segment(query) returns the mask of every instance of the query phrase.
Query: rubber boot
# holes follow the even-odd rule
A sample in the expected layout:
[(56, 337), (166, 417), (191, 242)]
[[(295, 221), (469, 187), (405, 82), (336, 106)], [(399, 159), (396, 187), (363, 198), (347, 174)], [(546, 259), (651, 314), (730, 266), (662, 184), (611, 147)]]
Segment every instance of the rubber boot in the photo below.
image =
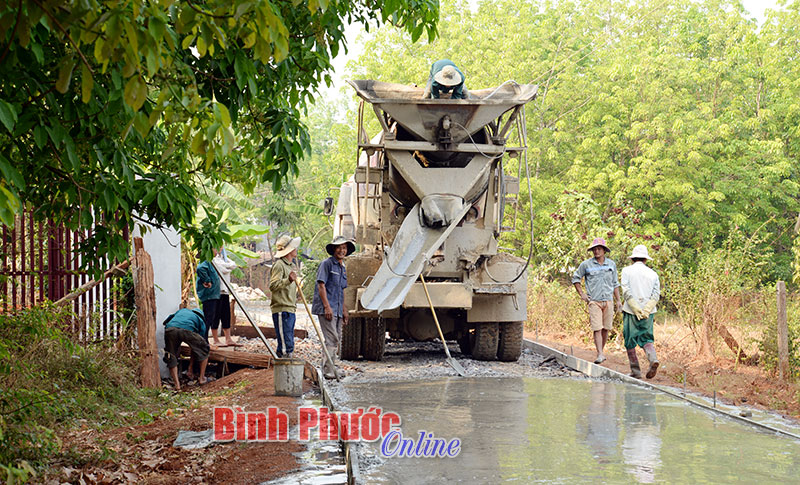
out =
[(650, 367), (646, 375), (646, 379), (651, 379), (656, 376), (659, 363), (654, 345), (652, 342), (644, 345), (644, 350), (648, 359), (650, 363)]
[(626, 352), (628, 356), (630, 364), (631, 372), (630, 376), (635, 378), (640, 379), (642, 376), (638, 359), (635, 348), (631, 349), (627, 349)]

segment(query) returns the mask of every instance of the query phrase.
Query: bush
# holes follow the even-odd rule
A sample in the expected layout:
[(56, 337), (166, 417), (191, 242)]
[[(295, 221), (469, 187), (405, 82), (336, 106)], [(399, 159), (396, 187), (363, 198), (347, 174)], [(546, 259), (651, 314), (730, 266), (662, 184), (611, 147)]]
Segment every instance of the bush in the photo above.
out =
[(646, 213), (633, 207), (630, 201), (620, 197), (604, 213), (600, 206), (588, 195), (572, 191), (564, 191), (557, 199), (555, 212), (551, 213), (547, 225), (535, 241), (535, 253), (540, 256), (534, 261), (537, 265), (536, 273), (539, 278), (562, 279), (568, 283), (574, 269), (584, 260), (592, 256), (586, 249), (594, 237), (604, 237), (612, 251), (609, 257), (615, 261), (619, 271), (631, 262), (628, 258), (634, 246), (641, 244), (646, 245), (653, 260), (649, 265), (660, 274), (662, 282), (671, 280), (672, 275), (679, 273), (680, 266), (677, 261), (678, 243), (668, 238), (657, 222), (647, 220)]
[(138, 416), (137, 412), (146, 408), (146, 404), (159, 396), (159, 390), (142, 390), (137, 387), (136, 374), (136, 361), (132, 355), (118, 352), (109, 344), (94, 344), (88, 347), (81, 347), (72, 342), (61, 328), (67, 328), (71, 315), (66, 311), (48, 304), (28, 309), (18, 315), (0, 315), (0, 472), (5, 473), (7, 482), (24, 481), (33, 469), (45, 466), (61, 454), (61, 444), (57, 435), (58, 430), (72, 426), (76, 419), (83, 419), (98, 426), (123, 424), (123, 414)]
[(571, 286), (567, 286), (557, 281), (551, 281), (535, 278), (529, 281), (528, 294), (528, 325), (532, 328), (538, 328), (542, 330), (562, 330), (567, 332), (588, 330), (588, 318), (585, 305)]
[(714, 341), (720, 325), (734, 325), (748, 323), (745, 317), (748, 311), (748, 301), (758, 290), (761, 273), (772, 253), (757, 249), (759, 241), (755, 235), (747, 238), (738, 227), (732, 227), (721, 248), (704, 251), (698, 259), (696, 268), (675, 277), (669, 294), (681, 320), (692, 330), (700, 354), (707, 357), (714, 356)]
[(319, 266), (323, 261), (319, 260), (306, 259), (302, 261), (300, 273), (301, 283), (303, 286), (303, 294), (310, 306), (311, 304), (314, 293), (314, 287), (316, 283), (316, 277)]
[[(788, 347), (789, 353), (789, 370), (791, 375), (796, 378), (800, 376), (800, 298), (796, 296), (787, 300)], [(759, 343), (759, 349), (761, 353), (761, 360), (767, 370), (773, 372), (777, 371), (778, 361), (777, 331), (775, 323), (777, 320), (777, 315), (776, 304), (770, 305), (770, 312), (767, 318), (768, 323)], [(774, 292), (771, 292), (772, 300), (774, 304)]]

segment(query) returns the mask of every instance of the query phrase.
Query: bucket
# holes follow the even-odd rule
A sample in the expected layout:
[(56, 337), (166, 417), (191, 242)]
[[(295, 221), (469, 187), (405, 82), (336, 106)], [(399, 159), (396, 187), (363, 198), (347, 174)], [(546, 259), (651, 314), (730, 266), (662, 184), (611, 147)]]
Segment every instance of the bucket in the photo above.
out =
[(275, 391), (275, 395), (282, 396), (289, 396), (298, 397), (302, 395), (302, 387), (304, 372), (304, 360), (300, 359), (276, 359), (274, 362), (274, 371), (273, 376)]

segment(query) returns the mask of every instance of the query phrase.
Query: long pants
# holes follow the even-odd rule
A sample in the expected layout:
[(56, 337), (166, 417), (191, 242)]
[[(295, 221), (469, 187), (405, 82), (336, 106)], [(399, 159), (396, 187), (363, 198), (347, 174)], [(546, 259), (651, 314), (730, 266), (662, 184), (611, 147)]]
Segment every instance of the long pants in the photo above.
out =
[(294, 330), (296, 317), (295, 313), (286, 312), (272, 313), (273, 322), (275, 327), (278, 344), (277, 347), (277, 353), (279, 357), (283, 355), (283, 350), (285, 347), (287, 353), (293, 352), (294, 348)]
[[(342, 331), (343, 317), (334, 315), (332, 320), (326, 319), (324, 315), (318, 315), (321, 328), (325, 341), (325, 345), (332, 360), (336, 360), (337, 351), (341, 337)], [(322, 363), (323, 373), (333, 373), (333, 370), (324, 355), (322, 357)]]
[(221, 322), (222, 329), (231, 329), (231, 315), (230, 308), (231, 308), (229, 296), (228, 294), (221, 294), (219, 300), (217, 300), (215, 316), (212, 317), (210, 328), (214, 330), (217, 330)]
[(208, 341), (208, 334), (217, 317), (218, 311), (219, 299), (210, 299), (202, 302), (202, 308), (204, 316), (205, 329), (204, 336), (207, 343)]

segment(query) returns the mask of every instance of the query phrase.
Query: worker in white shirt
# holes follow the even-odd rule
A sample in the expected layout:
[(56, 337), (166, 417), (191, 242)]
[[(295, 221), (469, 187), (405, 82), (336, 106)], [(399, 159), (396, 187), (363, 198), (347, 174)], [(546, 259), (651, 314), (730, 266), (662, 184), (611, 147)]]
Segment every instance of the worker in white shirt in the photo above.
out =
[[(220, 298), (217, 307), (216, 315), (211, 324), (211, 330), (214, 344), (218, 347), (238, 347), (243, 346), (232, 339), (231, 328), (233, 310), (227, 285), (223, 283), (220, 287)], [(237, 264), (228, 258), (225, 250), (221, 249), (213, 258), (213, 262), (225, 282), (230, 285), (230, 279), (232, 271), (237, 268)], [(221, 324), (225, 339), (225, 343), (220, 343), (218, 329)]]
[(642, 347), (650, 363), (650, 367), (646, 374), (647, 379), (652, 379), (656, 375), (659, 363), (654, 345), (653, 325), (656, 306), (660, 297), (660, 282), (657, 273), (646, 265), (646, 261), (651, 260), (647, 248), (643, 245), (639, 245), (634, 248), (630, 257), (634, 263), (622, 269), (621, 276), (622, 295), (624, 300), (623, 311), (623, 331), (624, 341), (631, 368), (631, 377), (641, 378), (641, 372), (636, 352), (636, 347)]

